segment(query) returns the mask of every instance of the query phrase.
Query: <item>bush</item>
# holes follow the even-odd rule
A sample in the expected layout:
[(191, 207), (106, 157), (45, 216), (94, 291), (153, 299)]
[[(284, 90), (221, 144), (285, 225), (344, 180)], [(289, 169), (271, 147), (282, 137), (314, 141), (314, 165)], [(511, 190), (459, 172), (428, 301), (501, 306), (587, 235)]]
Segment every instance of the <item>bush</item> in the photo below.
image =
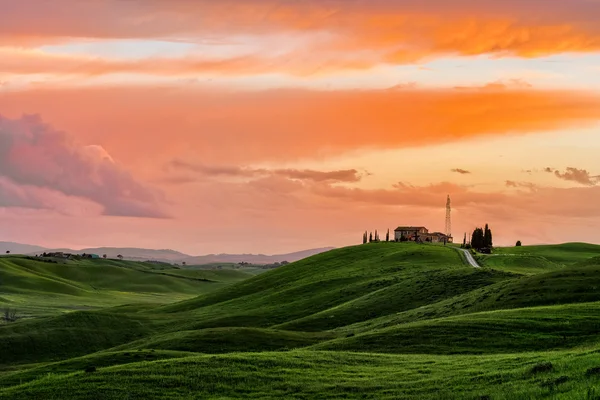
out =
[(553, 364), (549, 362), (543, 362), (537, 364), (532, 367), (531, 372), (533, 374), (548, 372), (549, 372), (553, 370)]
[(552, 388), (558, 385), (565, 383), (569, 380), (568, 376), (561, 376), (555, 379), (550, 379), (542, 383), (541, 386), (544, 387)]
[(591, 376), (600, 375), (600, 367), (595, 367), (588, 369), (586, 372), (586, 376)]
[(521, 247), (522, 245), (521, 241), (520, 240), (516, 242), (516, 247)]
[(3, 311), (2, 320), (3, 318), (5, 322), (16, 322), (19, 317), (17, 314), (17, 310), (6, 307)]

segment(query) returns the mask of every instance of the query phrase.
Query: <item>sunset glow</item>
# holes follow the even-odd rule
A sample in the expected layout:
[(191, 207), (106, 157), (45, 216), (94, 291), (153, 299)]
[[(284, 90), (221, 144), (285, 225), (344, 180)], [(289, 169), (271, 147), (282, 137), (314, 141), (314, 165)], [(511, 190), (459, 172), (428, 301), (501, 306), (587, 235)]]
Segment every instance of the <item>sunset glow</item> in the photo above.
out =
[(600, 242), (600, 73), (600, 2), (593, 0), (467, 0), (275, 1), (100, 0), (76, 1), (0, 0), (0, 240), (73, 248), (100, 246), (171, 248), (193, 254), (220, 253), (284, 253), (308, 248), (359, 244), (364, 230), (392, 230), (399, 225), (425, 225), (433, 231), (443, 230), (446, 196), (453, 198), (453, 236), (458, 237), (487, 221), (494, 229), (496, 245), (577, 241)]

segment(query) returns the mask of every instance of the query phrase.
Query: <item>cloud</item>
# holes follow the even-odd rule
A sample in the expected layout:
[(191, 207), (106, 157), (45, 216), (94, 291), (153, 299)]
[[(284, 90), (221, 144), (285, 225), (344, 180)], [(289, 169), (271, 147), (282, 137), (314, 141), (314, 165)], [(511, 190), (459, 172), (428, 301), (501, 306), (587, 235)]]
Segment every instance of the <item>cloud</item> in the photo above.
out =
[(460, 174), (471, 174), (471, 172), (467, 170), (459, 168), (456, 168), (451, 170), (451, 172), (454, 172)]
[[(455, 142), (489, 136), (514, 135), (590, 126), (600, 119), (600, 98), (597, 94), (573, 91), (527, 90), (439, 90), (429, 89), (407, 90), (364, 90), (318, 91), (292, 89), (244, 92), (218, 91), (202, 88), (171, 88), (108, 87), (104, 88), (56, 89), (4, 93), (0, 98), (0, 109), (14, 115), (30, 109), (43, 109), (46, 118), (78, 135), (87, 144), (101, 141), (115, 159), (136, 161), (147, 159), (149, 154), (161, 157), (161, 164), (173, 158), (201, 160), (206, 165), (249, 165), (269, 161), (293, 161), (305, 158), (317, 159), (365, 149), (369, 150), (403, 148)], [(65, 104), (78, 107), (76, 115), (65, 108)]]
[(11, 119), (0, 117), (0, 176), (2, 184), (1, 203), (5, 206), (33, 208), (53, 208), (39, 194), (48, 191), (90, 200), (102, 206), (106, 215), (142, 217), (166, 217), (159, 204), (159, 194), (136, 180), (127, 172), (117, 165), (101, 146), (80, 146), (72, 137), (49, 126), (38, 115), (28, 115), (18, 119)]
[[(587, 0), (570, 0), (567, 6), (558, 2), (526, 1), (481, 1), (463, 0), (450, 2), (439, 0), (418, 3), (406, 1), (380, 1), (309, 0), (298, 2), (255, 0), (248, 1), (224, 0), (216, 2), (183, 0), (131, 2), (109, 0), (81, 2), (74, 6), (71, 0), (56, 0), (52, 2), (0, 0), (0, 43), (17, 47), (82, 40), (132, 39), (143, 40), (183, 41), (201, 44), (208, 42), (243, 44), (231, 58), (208, 60), (190, 58), (149, 60), (143, 63), (87, 59), (75, 66), (68, 60), (63, 64), (66, 70), (72, 68), (91, 73), (125, 72), (137, 69), (162, 73), (203, 68), (233, 71), (239, 74), (262, 71), (288, 71), (305, 74), (319, 70), (368, 68), (385, 63), (412, 63), (450, 55), (474, 56), (479, 55), (534, 57), (571, 52), (596, 52), (600, 50), (600, 29), (596, 23), (600, 16), (597, 5)], [(274, 38), (287, 45), (273, 46)], [(244, 38), (254, 44), (247, 47)], [(60, 62), (51, 67), (60, 69)]]
[[(600, 199), (600, 187), (582, 188), (564, 188), (542, 187), (532, 184), (509, 181), (505, 184), (511, 188), (526, 188), (526, 191), (499, 191), (489, 192), (479, 191), (471, 187), (444, 182), (420, 186), (407, 184), (402, 182), (389, 189), (368, 189), (316, 184), (308, 187), (312, 193), (325, 198), (334, 199), (345, 204), (354, 203), (376, 206), (418, 207), (442, 210), (445, 203), (446, 194), (450, 194), (454, 208), (485, 211), (490, 214), (506, 213), (507, 219), (511, 211), (515, 213), (511, 218), (512, 220), (518, 214), (534, 216), (540, 218), (561, 216), (574, 218), (595, 217), (600, 217), (600, 209), (595, 206)], [(581, 198), (590, 199), (585, 204), (581, 204)], [(577, 207), (572, 206), (577, 203)]]
[(535, 184), (530, 182), (519, 182), (510, 180), (506, 180), (508, 181), (505, 181), (505, 186), (509, 188), (524, 188), (528, 189), (532, 191), (538, 189), (538, 185)]
[(567, 181), (571, 181), (579, 183), (583, 185), (592, 186), (596, 185), (600, 183), (600, 176), (592, 176), (588, 171), (584, 169), (580, 169), (572, 167), (568, 167), (565, 172), (561, 172), (557, 170), (552, 171), (551, 169), (546, 169), (547, 172), (554, 172), (554, 175), (559, 178)]
[[(256, 178), (272, 176), (278, 176), (284, 178), (317, 182), (357, 182), (362, 179), (362, 175), (355, 169), (330, 171), (319, 171), (307, 169), (258, 169), (234, 166), (209, 166), (190, 163), (176, 159), (167, 164), (167, 170), (171, 169), (192, 171), (206, 177), (215, 177), (224, 176), (240, 178)], [(181, 182), (187, 182), (184, 178)]]

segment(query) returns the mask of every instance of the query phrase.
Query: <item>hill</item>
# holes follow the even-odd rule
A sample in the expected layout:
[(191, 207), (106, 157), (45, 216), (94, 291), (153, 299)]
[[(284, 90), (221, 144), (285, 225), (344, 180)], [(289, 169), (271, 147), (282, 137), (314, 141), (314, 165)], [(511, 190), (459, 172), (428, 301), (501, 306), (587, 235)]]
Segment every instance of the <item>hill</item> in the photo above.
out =
[[(466, 265), (460, 253), (450, 246), (405, 243), (375, 243), (328, 251), (254, 276), (241, 270), (180, 269), (130, 261), (88, 260), (77, 266), (31, 264), (22, 258), (2, 258), (2, 273), (16, 275), (1, 297), (43, 292), (43, 297), (88, 298), (98, 308), (0, 325), (0, 398), (153, 398), (314, 398), (435, 399), (598, 398), (600, 323), (600, 254), (598, 246), (579, 244), (497, 249), (496, 255), (479, 257), (481, 270)], [(139, 301), (100, 301), (102, 291), (133, 290)], [(106, 269), (108, 275), (85, 272), (97, 263)], [(148, 287), (165, 302), (144, 299)], [(36, 276), (20, 280), (15, 270)], [(213, 290), (205, 290), (205, 285), (221, 285)], [(162, 294), (154, 280), (161, 279)], [(94, 365), (96, 372), (83, 372)]]
[(4, 254), (8, 251), (13, 254), (26, 254), (42, 252), (46, 250), (45, 248), (38, 246), (33, 245), (16, 243), (12, 242), (6, 242), (0, 241), (0, 254)]
[(183, 259), (187, 264), (199, 264), (224, 263), (238, 263), (245, 262), (251, 264), (269, 264), (286, 261), (291, 262), (297, 261), (311, 256), (332, 250), (332, 247), (327, 247), (323, 248), (311, 249), (290, 253), (273, 255), (255, 254), (213, 254), (201, 256), (188, 257)]
[(96, 309), (130, 303), (167, 303), (196, 296), (201, 293), (215, 290), (253, 275), (238, 271), (223, 270), (211, 271), (186, 271), (169, 266), (118, 260), (88, 260), (70, 261), (59, 259), (28, 258), (16, 256), (0, 257), (0, 307), (8, 307), (16, 309), (21, 316), (28, 317), (40, 316), (76, 310)]
[(126, 247), (100, 247), (76, 249), (64, 248), (54, 248), (50, 249), (38, 246), (29, 245), (10, 242), (0, 242), (0, 254), (10, 251), (13, 254), (35, 255), (42, 252), (59, 252), (75, 254), (90, 254), (107, 255), (108, 258), (116, 258), (121, 254), (125, 259), (135, 261), (146, 261), (150, 260), (171, 263), (194, 265), (200, 265), (216, 263), (227, 264), (235, 264), (243, 262), (251, 264), (262, 265), (285, 261), (292, 262), (334, 249), (332, 247), (316, 248), (289, 253), (272, 255), (256, 254), (212, 254), (195, 256), (168, 249), (159, 249), (161, 250)]

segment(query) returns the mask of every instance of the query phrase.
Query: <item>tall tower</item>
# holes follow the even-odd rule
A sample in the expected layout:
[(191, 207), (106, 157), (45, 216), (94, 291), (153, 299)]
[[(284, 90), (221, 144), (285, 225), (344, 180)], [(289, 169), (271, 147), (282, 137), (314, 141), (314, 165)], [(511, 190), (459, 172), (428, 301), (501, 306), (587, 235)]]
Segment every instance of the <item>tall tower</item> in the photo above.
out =
[(450, 197), (448, 194), (446, 205), (446, 210), (445, 229), (445, 233), (448, 237), (452, 237), (451, 230), (452, 230), (451, 223), (451, 202)]

